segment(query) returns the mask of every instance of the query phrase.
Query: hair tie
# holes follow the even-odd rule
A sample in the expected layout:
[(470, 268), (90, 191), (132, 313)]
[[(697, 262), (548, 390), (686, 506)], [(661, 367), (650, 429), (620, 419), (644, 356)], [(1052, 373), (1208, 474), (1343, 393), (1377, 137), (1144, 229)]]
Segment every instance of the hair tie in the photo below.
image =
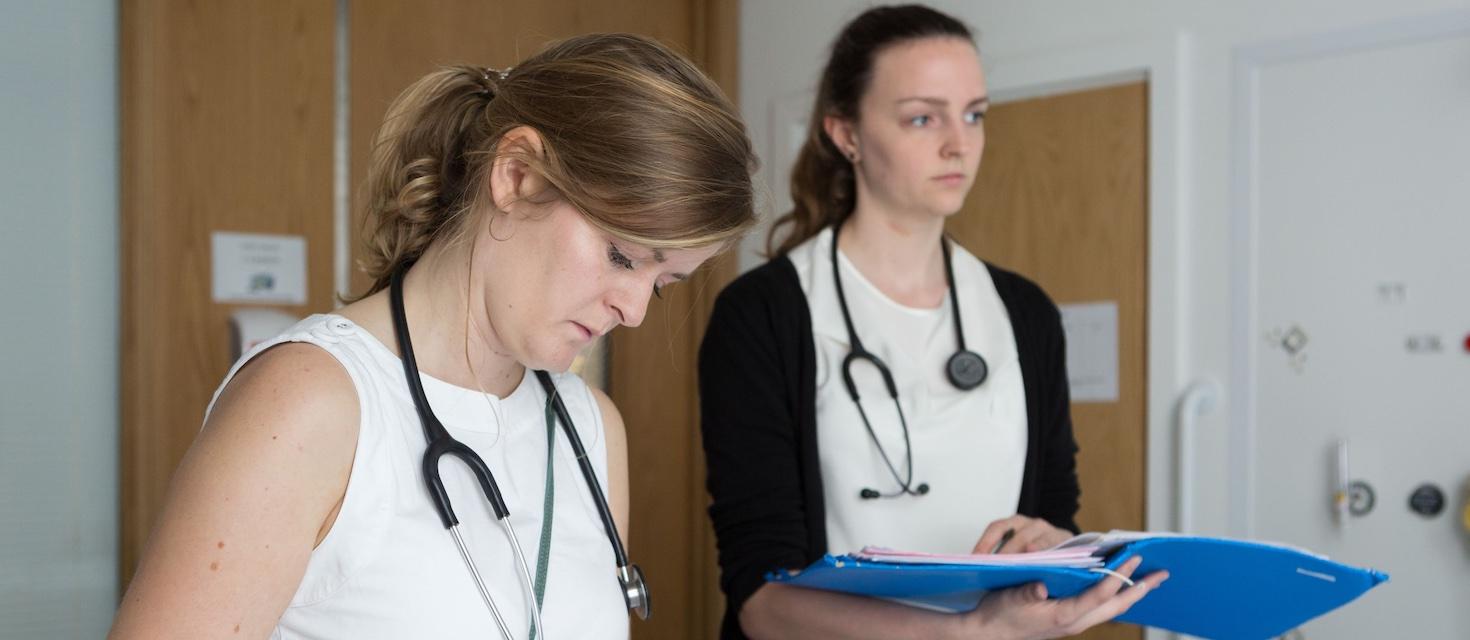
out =
[(489, 67), (485, 67), (480, 69), (482, 87), (480, 91), (480, 95), (488, 99), (494, 98), (498, 92), (499, 88), (499, 83), (505, 80), (511, 71), (510, 66), (502, 70), (497, 70)]

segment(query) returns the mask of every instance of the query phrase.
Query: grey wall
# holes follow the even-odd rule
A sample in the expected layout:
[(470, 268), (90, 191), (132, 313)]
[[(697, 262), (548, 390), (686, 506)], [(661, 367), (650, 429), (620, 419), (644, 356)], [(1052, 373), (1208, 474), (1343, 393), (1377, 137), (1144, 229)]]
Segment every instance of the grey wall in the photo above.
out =
[(0, 230), (0, 414), (0, 638), (101, 637), (106, 631), (117, 603), (118, 390), (118, 64), (116, 3), (80, 0), (5, 3), (0, 21)]

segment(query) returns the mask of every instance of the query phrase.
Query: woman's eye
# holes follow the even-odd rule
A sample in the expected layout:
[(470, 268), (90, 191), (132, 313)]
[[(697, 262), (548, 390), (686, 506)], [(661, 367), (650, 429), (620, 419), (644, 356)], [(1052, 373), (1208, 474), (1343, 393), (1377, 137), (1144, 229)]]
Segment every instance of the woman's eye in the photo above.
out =
[(915, 116), (909, 119), (909, 124), (916, 127), (921, 127), (925, 126), (930, 122), (931, 118), (929, 115), (918, 115), (920, 116)]
[(970, 111), (966, 114), (965, 119), (968, 124), (976, 124), (984, 120), (985, 116), (985, 111)]
[(610, 243), (608, 250), (608, 255), (610, 262), (623, 269), (632, 270), (634, 266), (631, 260), (614, 245)]

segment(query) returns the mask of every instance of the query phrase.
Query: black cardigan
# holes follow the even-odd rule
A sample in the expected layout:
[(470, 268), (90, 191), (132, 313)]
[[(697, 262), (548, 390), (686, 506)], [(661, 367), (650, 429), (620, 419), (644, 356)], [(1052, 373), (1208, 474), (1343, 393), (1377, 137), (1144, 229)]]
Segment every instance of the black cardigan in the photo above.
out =
[[(739, 277), (718, 298), (698, 357), (703, 442), (707, 461), (707, 486), (713, 500), (709, 509), (717, 538), (722, 588), (728, 600), (721, 633), (723, 638), (743, 638), (737, 618), (742, 605), (763, 583), (768, 571), (803, 568), (827, 552), (823, 491), (817, 448), (815, 404), (816, 380), (815, 350), (810, 313), (793, 264), (783, 255)], [(1028, 445), (1017, 512), (1075, 532), (1080, 492), (1075, 470), (1076, 447), (1071, 425), (1064, 339), (1057, 307), (1038, 286), (1017, 274), (987, 264), (993, 283), (1011, 318), (1026, 394)]]

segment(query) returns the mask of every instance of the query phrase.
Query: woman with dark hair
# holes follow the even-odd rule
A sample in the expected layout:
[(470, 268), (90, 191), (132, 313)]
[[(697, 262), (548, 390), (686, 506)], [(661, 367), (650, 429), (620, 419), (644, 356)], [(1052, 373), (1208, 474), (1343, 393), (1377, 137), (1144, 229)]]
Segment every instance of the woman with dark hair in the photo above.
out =
[(794, 209), (776, 222), (769, 241), (773, 260), (733, 282), (718, 299), (700, 354), (702, 426), (727, 611), (725, 637), (1045, 637), (1074, 633), (1117, 616), (1168, 576), (1162, 573), (1139, 579), (1131, 589), (1112, 576), (1075, 598), (1048, 600), (1040, 584), (993, 593), (968, 615), (945, 615), (871, 599), (765, 583), (767, 572), (800, 569), (826, 553), (854, 552), (866, 544), (940, 553), (1036, 551), (1057, 544), (1075, 533), (1079, 494), (1058, 308), (1035, 283), (983, 262), (944, 236), (944, 220), (959, 210), (980, 166), (988, 101), (982, 67), (969, 29), (959, 21), (921, 5), (872, 8), (849, 23), (836, 39), (820, 82), (807, 139), (792, 174)]
[(730, 102), (692, 63), (650, 38), (599, 33), (561, 41), (506, 71), (461, 65), (433, 71), (407, 88), (391, 106), (376, 139), (366, 192), (367, 291), (337, 312), (312, 316), (242, 356), (222, 382), (199, 434), (172, 480), (169, 496), (111, 630), (115, 638), (627, 638), (630, 609), (646, 615), (648, 599), (617, 532), (627, 530), (629, 481), (623, 420), (609, 399), (566, 370), (580, 351), (618, 325), (637, 326), (658, 290), (684, 278), (754, 225), (751, 144)]

